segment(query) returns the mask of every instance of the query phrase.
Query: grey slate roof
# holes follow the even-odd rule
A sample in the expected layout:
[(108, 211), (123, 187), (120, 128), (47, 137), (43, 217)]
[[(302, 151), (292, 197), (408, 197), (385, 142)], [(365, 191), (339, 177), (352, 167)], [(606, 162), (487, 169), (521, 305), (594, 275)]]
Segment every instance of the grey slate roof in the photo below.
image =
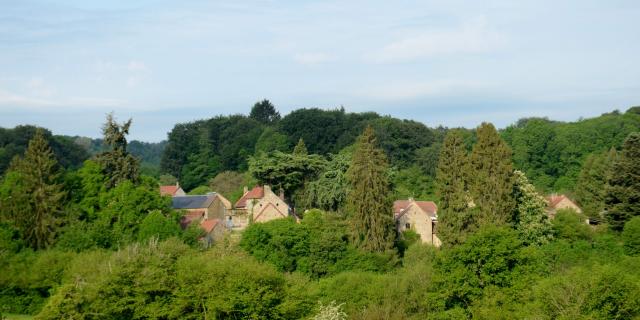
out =
[(207, 208), (215, 198), (215, 193), (210, 193), (212, 194), (202, 195), (180, 196), (172, 198), (172, 205), (173, 209), (192, 209)]

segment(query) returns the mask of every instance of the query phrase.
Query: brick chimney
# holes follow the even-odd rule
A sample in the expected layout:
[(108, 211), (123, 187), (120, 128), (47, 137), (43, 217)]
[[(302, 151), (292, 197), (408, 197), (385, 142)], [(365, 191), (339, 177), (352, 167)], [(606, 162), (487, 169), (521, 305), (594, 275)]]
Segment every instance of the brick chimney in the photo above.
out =
[(279, 190), (279, 198), (284, 201), (285, 197), (284, 191), (281, 187)]
[(247, 193), (248, 193), (248, 187), (246, 186), (244, 186), (243, 191), (243, 195)]
[(265, 185), (263, 186), (264, 190), (264, 194), (271, 193), (272, 191), (269, 185)]

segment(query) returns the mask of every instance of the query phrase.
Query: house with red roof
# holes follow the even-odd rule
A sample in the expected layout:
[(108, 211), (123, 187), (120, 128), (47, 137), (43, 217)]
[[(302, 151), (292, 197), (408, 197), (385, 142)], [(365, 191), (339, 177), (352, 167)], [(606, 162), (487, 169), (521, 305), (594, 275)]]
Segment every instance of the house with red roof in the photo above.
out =
[(206, 234), (201, 240), (208, 246), (212, 243), (222, 238), (227, 227), (224, 222), (226, 216), (232, 212), (231, 202), (220, 194), (212, 192), (205, 195), (194, 195), (176, 196), (172, 197), (172, 208), (176, 210), (182, 210), (185, 214), (181, 217), (180, 224), (184, 230), (193, 223), (199, 224)]
[(176, 185), (170, 185), (160, 186), (160, 194), (163, 196), (169, 196), (173, 197), (178, 196), (185, 196), (186, 194), (183, 189), (179, 186), (179, 183), (176, 183)]
[(435, 203), (431, 201), (420, 201), (410, 198), (407, 200), (396, 200), (393, 205), (393, 210), (397, 231), (401, 233), (408, 230), (412, 230), (420, 236), (422, 242), (430, 244), (439, 247), (441, 242), (436, 233), (437, 217), (437, 207)]
[(565, 195), (561, 194), (553, 194), (546, 197), (547, 205), (547, 213), (550, 218), (554, 218), (558, 210), (565, 209), (570, 209), (575, 211), (578, 213), (582, 213), (581, 208), (573, 201)]
[(250, 190), (245, 187), (243, 196), (236, 202), (235, 206), (234, 215), (228, 218), (235, 229), (244, 229), (248, 225), (249, 221), (258, 222), (264, 222), (276, 219), (289, 217), (290, 208), (284, 200), (284, 193), (282, 192), (277, 196), (267, 184), (263, 186), (256, 186)]

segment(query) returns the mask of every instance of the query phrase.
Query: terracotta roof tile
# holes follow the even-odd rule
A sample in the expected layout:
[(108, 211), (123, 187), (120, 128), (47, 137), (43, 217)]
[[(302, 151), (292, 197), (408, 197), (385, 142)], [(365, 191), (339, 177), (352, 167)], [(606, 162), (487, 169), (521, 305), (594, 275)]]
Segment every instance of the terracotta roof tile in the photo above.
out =
[(247, 200), (252, 199), (259, 199), (263, 198), (264, 194), (264, 188), (261, 186), (257, 186), (242, 196), (236, 203), (235, 207), (238, 208), (245, 208)]
[(437, 214), (437, 206), (434, 202), (430, 201), (426, 201), (404, 200), (398, 200), (394, 202), (394, 216), (398, 217), (414, 202), (421, 210), (429, 215), (434, 216)]
[(164, 196), (165, 195), (173, 196), (177, 191), (179, 188), (179, 186), (173, 185), (169, 185), (165, 186), (160, 186), (160, 194)]
[(205, 232), (209, 233), (213, 230), (214, 230), (219, 221), (218, 219), (212, 219), (208, 220), (205, 220), (200, 223), (201, 227)]

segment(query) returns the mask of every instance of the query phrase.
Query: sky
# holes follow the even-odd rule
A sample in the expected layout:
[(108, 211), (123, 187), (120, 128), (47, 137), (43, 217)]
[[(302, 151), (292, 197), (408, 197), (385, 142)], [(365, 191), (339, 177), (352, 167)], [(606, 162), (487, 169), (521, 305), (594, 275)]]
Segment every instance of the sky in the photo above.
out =
[(429, 126), (474, 127), (486, 120), (501, 128), (527, 116), (545, 116), (555, 120), (572, 121), (640, 104), (640, 1), (599, 1), (581, 0), (549, 1), (439, 1), (421, 0), (375, 1), (325, 0), (170, 1), (0, 0), (0, 128), (33, 123), (59, 134), (99, 137), (106, 113), (113, 112), (119, 120), (134, 119), (129, 138), (153, 142), (164, 140), (175, 124), (229, 114), (248, 114), (255, 101), (268, 98), (283, 115), (295, 109), (316, 107), (328, 109), (343, 107), (350, 112), (373, 111), (381, 114), (420, 121)]

